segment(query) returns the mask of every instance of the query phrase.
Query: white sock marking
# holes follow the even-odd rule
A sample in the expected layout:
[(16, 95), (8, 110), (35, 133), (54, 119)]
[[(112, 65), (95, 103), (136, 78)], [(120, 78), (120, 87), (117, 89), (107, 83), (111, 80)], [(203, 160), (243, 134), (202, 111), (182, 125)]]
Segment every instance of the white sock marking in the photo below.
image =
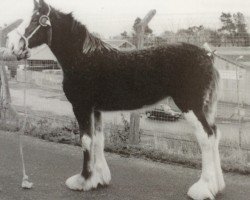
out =
[(192, 125), (196, 128), (195, 133), (202, 152), (202, 173), (199, 181), (197, 182), (189, 189), (188, 194), (191, 198), (199, 200), (203, 200), (207, 198), (214, 199), (215, 195), (225, 187), (225, 186), (221, 168), (218, 147), (219, 137), (212, 136), (208, 137), (207, 133), (204, 130), (201, 124), (193, 113), (194, 112), (190, 112), (185, 115), (187, 120), (192, 123)]
[(96, 128), (95, 133), (93, 133), (92, 140), (89, 136), (85, 135), (82, 138), (82, 147), (84, 151), (88, 150), (90, 154), (90, 159), (89, 164), (90, 170), (92, 173), (91, 177), (86, 180), (79, 174), (73, 176), (67, 179), (66, 183), (67, 187), (73, 190), (82, 190), (87, 191), (97, 187), (99, 183), (100, 184), (103, 185), (107, 185), (109, 184), (111, 180), (111, 176), (110, 171), (105, 158), (104, 151), (104, 136), (103, 134), (101, 125), (99, 123), (99, 128)]
[(82, 140), (82, 150), (85, 151), (87, 150), (90, 151), (92, 141), (90, 137), (87, 135), (83, 135)]

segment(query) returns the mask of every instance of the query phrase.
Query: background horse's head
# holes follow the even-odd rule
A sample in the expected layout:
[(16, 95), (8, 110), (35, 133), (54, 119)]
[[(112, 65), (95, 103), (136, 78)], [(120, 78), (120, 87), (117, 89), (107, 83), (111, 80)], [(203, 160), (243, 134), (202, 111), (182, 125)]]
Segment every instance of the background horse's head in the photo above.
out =
[(33, 13), (31, 17), (29, 25), (26, 27), (24, 33), (21, 33), (17, 32), (15, 38), (16, 41), (18, 40), (18, 42), (11, 42), (10, 43), (11, 47), (18, 58), (22, 59), (23, 58), (28, 57), (27, 50), (29, 48), (31, 48), (39, 46), (43, 44), (48, 44), (50, 47), (52, 36), (51, 24), (50, 21), (51, 7), (42, 0), (38, 1), (34, 0), (34, 6)]

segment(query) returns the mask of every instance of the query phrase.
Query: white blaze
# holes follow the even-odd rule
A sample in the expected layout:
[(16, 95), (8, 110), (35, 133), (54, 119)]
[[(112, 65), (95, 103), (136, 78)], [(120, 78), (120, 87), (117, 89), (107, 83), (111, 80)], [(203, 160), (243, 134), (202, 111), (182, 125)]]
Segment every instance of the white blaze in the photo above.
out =
[(19, 42), (21, 38), (21, 35), (24, 35), (26, 27), (30, 24), (31, 18), (32, 13), (31, 12), (30, 16), (26, 17), (22, 23), (15, 29), (8, 34), (7, 36), (8, 40), (7, 38), (7, 45), (6, 43), (7, 48), (12, 49), (16, 51), (20, 50), (19, 49)]

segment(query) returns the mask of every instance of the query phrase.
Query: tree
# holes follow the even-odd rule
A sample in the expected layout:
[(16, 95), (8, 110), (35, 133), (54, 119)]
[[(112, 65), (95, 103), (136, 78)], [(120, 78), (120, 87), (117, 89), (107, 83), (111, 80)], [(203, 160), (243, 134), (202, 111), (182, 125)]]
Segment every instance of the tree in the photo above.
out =
[[(135, 20), (133, 27), (134, 32), (137, 33), (138, 32), (137, 27), (137, 25), (141, 22), (141, 18), (137, 17)], [(150, 28), (149, 28), (148, 24), (145, 28), (145, 34), (148, 35), (152, 34), (153, 32), (154, 31)]]
[(198, 26), (193, 26), (189, 27), (186, 29), (181, 29), (177, 31), (176, 36), (176, 40), (178, 41), (191, 43), (199, 46), (203, 45), (206, 42), (208, 42), (216, 46), (220, 46), (220, 40), (221, 40), (220, 36), (216, 30), (211, 30), (213, 29), (206, 28), (202, 25)]
[(187, 29), (179, 29), (176, 34), (177, 40), (179, 42), (185, 42), (190, 43), (192, 37), (194, 37), (194, 36), (191, 30), (189, 28)]
[(220, 21), (222, 22), (222, 27), (218, 30), (222, 32), (224, 31), (224, 32), (232, 35), (235, 34), (236, 30), (235, 23), (234, 25), (231, 13), (224, 13), (223, 11), (220, 17)]
[(233, 46), (235, 45), (235, 41), (236, 29), (235, 25), (233, 21), (231, 13), (225, 13), (223, 11), (220, 17), (220, 20), (222, 24), (222, 26), (218, 31), (221, 33), (225, 44), (229, 43), (233, 45)]
[(221, 35), (217, 32), (219, 31), (208, 29), (207, 28), (207, 32), (209, 33), (209, 38), (208, 43), (212, 44), (214, 46), (221, 46)]
[(235, 13), (237, 14), (233, 14), (233, 17), (237, 33), (238, 32), (247, 32), (247, 27), (244, 15), (240, 12)]
[(250, 45), (250, 42), (249, 35), (247, 32), (247, 26), (246, 24), (244, 15), (242, 13), (238, 12), (232, 15), (231, 13), (225, 13), (223, 11), (220, 17), (220, 20), (222, 24), (222, 27), (218, 30), (221, 34), (223, 42), (227, 44), (230, 44), (234, 46), (246, 46)]
[(179, 29), (176, 34), (177, 38), (177, 41), (185, 42), (195, 44), (200, 44), (200, 40), (199, 35), (202, 30), (204, 30), (204, 28), (201, 24), (200, 26), (195, 26), (189, 27), (186, 29)]
[(128, 34), (127, 31), (125, 31), (121, 33), (122, 40), (123, 39), (127, 39), (128, 38)]
[(238, 12), (235, 14), (233, 14), (233, 18), (236, 29), (236, 37), (237, 45), (244, 46), (249, 46), (249, 36), (247, 32), (247, 26), (244, 15), (242, 13)]
[[(140, 40), (140, 34), (142, 34), (142, 32), (141, 27), (138, 26), (142, 20), (141, 18), (137, 17), (134, 22), (132, 29), (133, 29), (132, 38), (132, 43), (138, 48), (139, 48)], [(149, 35), (153, 33), (153, 31), (147, 24), (146, 27), (144, 29), (143, 39), (143, 43), (144, 45), (148, 44), (146, 45), (153, 43), (150, 40), (150, 39)]]
[(158, 45), (160, 45), (160, 41), (162, 43), (172, 43), (176, 42), (176, 36), (175, 32), (171, 31), (164, 31), (161, 35), (160, 37), (156, 37), (157, 46)]

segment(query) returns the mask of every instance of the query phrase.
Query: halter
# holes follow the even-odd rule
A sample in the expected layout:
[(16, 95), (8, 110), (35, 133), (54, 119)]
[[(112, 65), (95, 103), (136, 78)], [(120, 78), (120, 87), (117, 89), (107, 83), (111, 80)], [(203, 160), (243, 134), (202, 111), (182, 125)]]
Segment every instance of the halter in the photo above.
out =
[(48, 15), (42, 15), (39, 19), (39, 24), (30, 35), (26, 37), (22, 34), (18, 33), (25, 41), (25, 47), (28, 48), (29, 43), (29, 39), (31, 39), (36, 32), (42, 27), (46, 27), (49, 26), (50, 28), (48, 36), (49, 36), (48, 42), (48, 46), (51, 46), (52, 36), (52, 31), (51, 22), (49, 16), (51, 11), (51, 7), (48, 5), (49, 10), (47, 14)]

